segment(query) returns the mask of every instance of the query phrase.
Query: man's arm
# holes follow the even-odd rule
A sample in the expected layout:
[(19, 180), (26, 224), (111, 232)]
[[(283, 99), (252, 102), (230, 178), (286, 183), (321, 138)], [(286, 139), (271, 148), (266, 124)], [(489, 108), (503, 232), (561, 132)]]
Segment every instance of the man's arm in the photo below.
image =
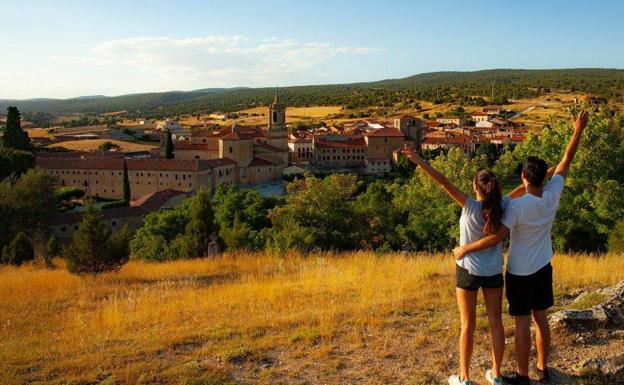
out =
[[(507, 196), (508, 196), (512, 199), (518, 198), (523, 196), (526, 192), (526, 190), (523, 184), (520, 184), (520, 185), (508, 193)], [(556, 166), (553, 166), (548, 169), (546, 177), (549, 178), (553, 176), (555, 172)]]
[(459, 204), (463, 208), (467, 199), (467, 195), (461, 191), (454, 185), (441, 173), (423, 160), (407, 146), (404, 146), (403, 152), (408, 158), (411, 161), (422, 168), (425, 173), (427, 174), (445, 190), (449, 196)]
[(573, 122), (574, 132), (571, 139), (566, 148), (564, 155), (562, 159), (557, 166), (555, 170), (555, 174), (559, 174), (565, 178), (567, 175), (572, 161), (578, 148), (583, 131), (586, 126), (588, 119), (588, 114), (586, 110), (582, 110), (579, 114), (577, 118)]
[(494, 233), (469, 244), (463, 246), (459, 246), (453, 249), (453, 253), (456, 259), (460, 259), (464, 257), (468, 253), (483, 250), (494, 246), (501, 242), (509, 233), (509, 229), (505, 225), (501, 224), (498, 230)]

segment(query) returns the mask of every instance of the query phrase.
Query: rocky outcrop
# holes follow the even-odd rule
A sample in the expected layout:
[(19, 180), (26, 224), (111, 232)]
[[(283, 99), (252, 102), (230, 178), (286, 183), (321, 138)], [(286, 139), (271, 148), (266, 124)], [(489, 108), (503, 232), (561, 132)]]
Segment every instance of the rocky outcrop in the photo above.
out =
[(614, 287), (600, 290), (595, 292), (582, 294), (572, 303), (582, 303), (583, 299), (590, 295), (597, 295), (606, 298), (603, 302), (587, 309), (577, 310), (563, 310), (553, 314), (549, 317), (551, 325), (556, 328), (563, 328), (575, 330), (580, 329), (589, 330), (601, 327), (624, 327), (624, 280)]
[(578, 368), (580, 375), (586, 377), (597, 376), (609, 383), (614, 384), (624, 384), (624, 352), (620, 352), (605, 358), (594, 358), (584, 361)]

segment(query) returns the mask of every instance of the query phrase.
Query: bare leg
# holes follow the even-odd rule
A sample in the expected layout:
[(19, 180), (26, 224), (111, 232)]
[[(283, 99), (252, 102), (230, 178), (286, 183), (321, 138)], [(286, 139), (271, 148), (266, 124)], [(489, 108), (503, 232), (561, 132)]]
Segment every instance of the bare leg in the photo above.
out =
[(533, 318), (536, 328), (536, 344), (538, 357), (537, 364), (538, 369), (543, 370), (547, 367), (547, 363), (550, 349), (551, 338), (549, 325), (547, 317), (546, 311), (542, 310), (533, 310)]
[(474, 334), (476, 323), (476, 308), (478, 291), (471, 291), (458, 288), (456, 290), (461, 322), (461, 331), (459, 349), (460, 347), (460, 379), (463, 381), (470, 379), (469, 374), (471, 358), (474, 342)]
[(528, 376), (529, 357), (531, 346), (531, 337), (530, 330), (531, 320), (530, 316), (515, 316), (515, 344), (518, 369), (518, 373), (523, 376)]
[(503, 288), (484, 288), (483, 293), (485, 301), (491, 336), (492, 352), (493, 365), (492, 368), (492, 373), (494, 377), (502, 376), (500, 370), (503, 357), (505, 344), (504, 329), (502, 321), (502, 298)]

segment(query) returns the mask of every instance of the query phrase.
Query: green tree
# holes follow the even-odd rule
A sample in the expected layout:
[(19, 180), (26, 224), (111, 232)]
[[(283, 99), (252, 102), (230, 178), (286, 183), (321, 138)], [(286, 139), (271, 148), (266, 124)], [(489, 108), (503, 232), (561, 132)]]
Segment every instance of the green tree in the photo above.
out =
[(45, 245), (50, 220), (56, 209), (58, 202), (54, 194), (56, 180), (51, 176), (44, 174), (41, 170), (31, 169), (20, 177), (11, 177), (0, 182), (0, 247), (6, 245), (18, 232), (22, 231), (28, 234), (33, 242), (40, 243), (41, 249), (45, 251)]
[(129, 256), (128, 249), (128, 240), (127, 229), (113, 236), (103, 219), (103, 215), (101, 209), (97, 208), (92, 202), (88, 202), (84, 211), (82, 220), (77, 231), (75, 232), (71, 243), (65, 251), (68, 262), (68, 270), (73, 273), (91, 273), (91, 274), (114, 270), (118, 269), (127, 262)]
[(214, 220), (214, 212), (212, 207), (210, 191), (202, 187), (193, 198), (190, 213), (190, 220), (185, 229), (184, 240), (182, 244), (183, 256), (187, 258), (192, 258), (203, 257), (207, 255), (209, 245), (211, 241), (211, 237), (217, 233), (217, 227)]
[(500, 155), (500, 153), (496, 145), (492, 143), (483, 143), (477, 147), (474, 153), (475, 157), (483, 156), (486, 158), (488, 167), (494, 166)]
[(236, 250), (249, 249), (253, 246), (253, 242), (250, 242), (250, 238), (254, 238), (251, 234), (253, 230), (251, 228), (248, 224), (242, 221), (236, 216), (231, 226), (229, 227), (220, 229), (220, 235), (224, 243), (229, 250)]
[(127, 163), (124, 159), (123, 174), (123, 198), (126, 204), (130, 203), (131, 195), (130, 185), (128, 173)]
[(58, 238), (54, 236), (50, 236), (48, 240), (46, 247), (48, 257), (50, 258), (57, 257), (61, 256), (62, 252), (62, 247)]
[(165, 159), (173, 159), (174, 155), (174, 148), (171, 131), (169, 130), (166, 131), (165, 152)]
[(357, 197), (355, 204), (355, 209), (358, 213), (360, 217), (365, 219), (366, 226), (365, 239), (368, 243), (375, 239), (374, 247), (379, 247), (385, 245), (389, 248), (395, 249), (401, 247), (401, 241), (396, 231), (397, 225), (404, 222), (405, 216), (393, 203), (394, 191), (400, 186), (396, 184), (383, 183), (385, 182), (378, 180), (368, 185), (366, 191)]
[[(624, 133), (622, 127), (615, 124), (613, 119), (600, 113), (592, 114), (566, 181), (566, 187), (562, 196), (553, 229), (553, 246), (559, 251), (594, 251), (606, 249), (608, 235), (618, 221), (624, 217)], [(515, 149), (502, 155), (494, 168), (495, 172), (504, 179), (512, 178), (517, 171), (520, 164), (530, 155), (538, 156), (546, 161), (550, 166), (559, 162), (571, 134), (571, 124), (567, 121), (559, 121), (545, 127), (540, 135), (529, 134), (526, 140), (517, 145)]]
[[(219, 234), (228, 248), (243, 248), (251, 250), (259, 249), (263, 247), (265, 242), (263, 229), (270, 227), (270, 222), (268, 218), (268, 211), (275, 206), (275, 201), (265, 198), (256, 190), (248, 189), (244, 189), (234, 186), (226, 186), (222, 185), (217, 188), (212, 199), (213, 206), (215, 213), (215, 220), (219, 228)], [(235, 231), (237, 242), (228, 242), (228, 239), (232, 239), (232, 231)], [(234, 227), (236, 220), (238, 221), (236, 230)]]
[(614, 227), (608, 238), (608, 248), (609, 252), (616, 253), (624, 253), (624, 220), (620, 220)]
[(12, 175), (20, 176), (28, 170), (33, 168), (35, 165), (35, 158), (31, 152), (8, 148), (0, 147), (0, 181)]
[(356, 177), (351, 175), (343, 175), (335, 174), (322, 179), (306, 174), (305, 179), (297, 179), (288, 185), (288, 194), (285, 199), (285, 204), (272, 209), (269, 214), (273, 225), (268, 242), (269, 247), (282, 250), (293, 249), (307, 251), (315, 249), (332, 250), (349, 250), (358, 248), (362, 240), (360, 231), (362, 220), (354, 208), (353, 200), (357, 191)]
[(130, 244), (131, 253), (133, 258), (156, 261), (161, 261), (171, 259), (176, 259), (181, 257), (181, 251), (179, 245), (182, 241), (185, 229), (190, 220), (190, 210), (191, 204), (194, 198), (188, 198), (179, 205), (172, 209), (148, 214), (145, 219), (143, 226), (137, 230)]
[(20, 114), (17, 107), (8, 107), (7, 112), (7, 119), (3, 139), (3, 143), (4, 147), (27, 151), (31, 150), (31, 144), (28, 135), (21, 127), (21, 123)]
[(104, 151), (109, 151), (114, 148), (118, 147), (113, 143), (109, 141), (106, 141), (98, 146), (99, 150)]
[[(405, 185), (395, 191), (393, 204), (407, 216), (405, 223), (399, 223), (396, 230), (401, 240), (403, 247), (414, 250), (422, 250), (433, 251), (448, 250), (458, 242), (459, 236), (458, 220), (462, 209), (433, 181), (418, 168), (412, 179)], [(465, 155), (460, 148), (449, 150), (448, 155), (441, 155), (430, 163), (441, 172), (462, 191), (468, 194), (472, 193), (472, 183), (478, 169), (485, 166), (485, 159), (481, 157), (471, 159)]]
[(26, 262), (34, 260), (34, 250), (30, 241), (26, 235), (20, 231), (12, 241), (2, 249), (2, 262), (6, 264), (19, 265)]

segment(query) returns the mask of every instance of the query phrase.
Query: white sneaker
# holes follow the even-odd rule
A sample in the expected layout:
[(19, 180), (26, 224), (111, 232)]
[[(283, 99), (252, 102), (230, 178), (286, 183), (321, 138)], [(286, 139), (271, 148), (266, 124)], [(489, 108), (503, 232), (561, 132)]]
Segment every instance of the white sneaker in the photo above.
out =
[(501, 376), (497, 377), (493, 377), (492, 372), (492, 370), (487, 370), (486, 373), (486, 379), (490, 384), (495, 385), (502, 385), (502, 378)]
[(449, 385), (472, 385), (472, 381), (469, 380), (461, 381), (459, 375), (451, 375), (448, 379), (448, 381)]

